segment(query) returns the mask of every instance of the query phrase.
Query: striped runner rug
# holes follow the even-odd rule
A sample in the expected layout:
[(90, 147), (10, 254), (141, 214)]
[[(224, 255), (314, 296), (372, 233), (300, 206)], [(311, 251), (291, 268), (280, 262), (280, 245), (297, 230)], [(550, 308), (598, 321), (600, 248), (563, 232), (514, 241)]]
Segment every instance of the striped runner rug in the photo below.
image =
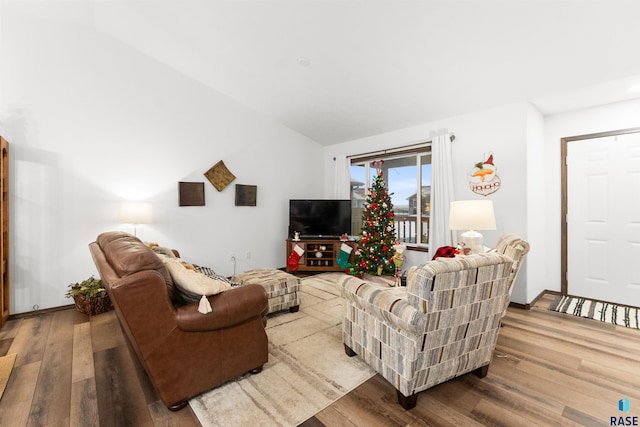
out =
[(550, 305), (548, 310), (569, 314), (580, 317), (589, 318), (601, 321), (631, 328), (640, 329), (640, 308), (625, 306), (582, 298), (577, 297), (563, 296), (559, 295)]

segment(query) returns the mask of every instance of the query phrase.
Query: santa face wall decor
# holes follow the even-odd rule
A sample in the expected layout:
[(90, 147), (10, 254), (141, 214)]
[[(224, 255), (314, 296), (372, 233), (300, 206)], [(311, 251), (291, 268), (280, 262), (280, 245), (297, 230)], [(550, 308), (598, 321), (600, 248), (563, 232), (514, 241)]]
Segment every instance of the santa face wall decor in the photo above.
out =
[(497, 169), (493, 162), (493, 154), (491, 153), (486, 161), (477, 163), (469, 173), (470, 177), (469, 182), (470, 188), (474, 193), (486, 196), (495, 192), (501, 187), (501, 180), (497, 173)]

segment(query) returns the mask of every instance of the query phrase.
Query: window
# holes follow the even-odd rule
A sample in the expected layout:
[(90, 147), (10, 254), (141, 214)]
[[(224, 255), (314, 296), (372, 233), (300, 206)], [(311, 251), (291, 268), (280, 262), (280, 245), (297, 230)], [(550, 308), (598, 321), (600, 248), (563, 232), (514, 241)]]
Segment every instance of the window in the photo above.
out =
[(431, 158), (430, 147), (423, 147), (417, 150), (403, 151), (402, 153), (352, 158), (350, 170), (351, 174), (352, 227), (353, 235), (359, 235), (361, 231), (361, 222), (366, 194), (370, 187), (376, 170), (370, 163), (375, 160), (384, 160), (382, 167), (384, 180), (391, 197), (395, 219), (396, 236), (399, 241), (410, 244), (423, 245), (428, 244), (429, 219), (431, 186)]

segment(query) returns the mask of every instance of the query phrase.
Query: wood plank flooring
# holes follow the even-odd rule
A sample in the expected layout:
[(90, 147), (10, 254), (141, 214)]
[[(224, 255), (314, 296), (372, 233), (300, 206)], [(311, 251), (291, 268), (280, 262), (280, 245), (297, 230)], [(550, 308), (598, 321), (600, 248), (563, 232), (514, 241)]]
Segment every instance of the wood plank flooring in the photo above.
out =
[[(623, 397), (630, 398), (632, 411), (624, 415), (640, 415), (640, 370), (640, 331), (548, 311), (552, 295), (546, 295), (530, 311), (510, 307), (501, 330), (495, 356), (486, 378), (480, 379), (470, 373), (420, 393), (416, 409), (405, 411), (397, 404), (395, 389), (380, 376), (376, 376), (302, 424), (303, 427), (340, 426), (520, 426), (526, 425), (547, 426), (608, 426), (610, 417), (619, 415), (616, 402)], [(89, 317), (70, 309), (10, 320), (0, 332), (0, 355), (17, 353), (16, 363), (0, 405), (0, 426), (47, 425), (98, 426), (199, 426), (199, 422), (189, 407), (177, 412), (168, 411), (163, 405), (123, 336), (114, 312)]]

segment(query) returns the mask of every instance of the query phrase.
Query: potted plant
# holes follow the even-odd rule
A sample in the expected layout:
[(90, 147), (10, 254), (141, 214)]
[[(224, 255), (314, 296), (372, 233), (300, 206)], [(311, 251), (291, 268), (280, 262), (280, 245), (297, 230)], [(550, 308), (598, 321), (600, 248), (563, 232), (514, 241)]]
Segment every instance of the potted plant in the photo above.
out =
[(101, 279), (96, 279), (93, 276), (81, 282), (69, 284), (69, 291), (65, 294), (65, 297), (74, 299), (76, 309), (81, 312), (88, 315), (94, 315), (109, 311), (113, 308), (112, 304)]

